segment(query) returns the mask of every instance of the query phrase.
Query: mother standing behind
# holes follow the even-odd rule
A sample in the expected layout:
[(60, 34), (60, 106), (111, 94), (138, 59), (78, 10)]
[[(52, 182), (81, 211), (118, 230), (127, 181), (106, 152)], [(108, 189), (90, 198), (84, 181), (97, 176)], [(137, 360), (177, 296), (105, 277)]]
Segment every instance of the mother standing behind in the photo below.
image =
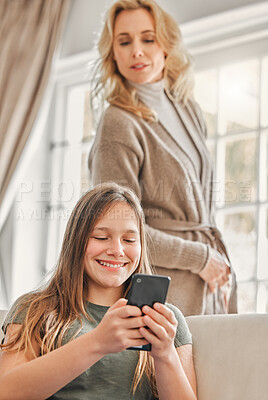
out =
[(172, 17), (160, 8), (154, 0), (120, 0), (113, 3), (107, 13), (104, 27), (99, 42), (100, 61), (98, 65), (97, 82), (93, 95), (101, 94), (109, 104), (100, 121), (95, 141), (89, 157), (89, 166), (94, 184), (109, 181), (113, 181), (132, 188), (140, 198), (145, 214), (148, 232), (151, 237), (151, 255), (158, 274), (171, 275), (170, 301), (178, 306), (185, 315), (236, 312), (236, 289), (235, 276), (229, 263), (228, 255), (214, 220), (213, 193), (213, 173), (211, 161), (205, 144), (206, 128), (200, 109), (193, 99), (192, 92), (193, 85), (191, 63), (188, 55), (183, 46), (180, 30)]

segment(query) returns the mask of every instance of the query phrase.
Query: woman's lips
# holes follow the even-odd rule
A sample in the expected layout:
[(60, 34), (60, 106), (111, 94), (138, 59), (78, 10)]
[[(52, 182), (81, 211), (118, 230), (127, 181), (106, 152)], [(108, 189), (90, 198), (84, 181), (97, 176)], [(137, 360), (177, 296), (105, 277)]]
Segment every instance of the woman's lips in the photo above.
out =
[(131, 69), (138, 71), (140, 71), (144, 69), (148, 66), (148, 64), (140, 63), (134, 65), (133, 66), (132, 64)]

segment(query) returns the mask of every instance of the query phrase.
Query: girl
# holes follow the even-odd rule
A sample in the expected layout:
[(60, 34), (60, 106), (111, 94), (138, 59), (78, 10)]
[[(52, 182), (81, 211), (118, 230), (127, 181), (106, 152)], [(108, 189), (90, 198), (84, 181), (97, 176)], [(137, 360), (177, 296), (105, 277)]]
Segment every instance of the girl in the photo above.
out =
[[(151, 273), (147, 255), (143, 213), (138, 200), (132, 191), (113, 184), (107, 183), (96, 187), (81, 198), (74, 209), (68, 222), (57, 267), (50, 281), (43, 287), (18, 299), (7, 316), (3, 326), (5, 337), (0, 358), (0, 399), (70, 399), (74, 400), (89, 399), (146, 399), (185, 400), (196, 399), (196, 386), (192, 355), (191, 336), (183, 316), (175, 306), (156, 303), (153, 308), (144, 306), (142, 311), (137, 307), (128, 305), (125, 296), (129, 288), (131, 276), (136, 272)], [(150, 353), (125, 350), (129, 347), (152, 343), (152, 349)]]
[(200, 109), (193, 100), (192, 89), (193, 85), (191, 60), (183, 45), (181, 34), (176, 22), (171, 16), (161, 9), (154, 0), (118, 0), (113, 3), (107, 13), (104, 27), (99, 42), (100, 58), (96, 75), (97, 81), (94, 96), (101, 94), (110, 105), (103, 113), (98, 129), (95, 142), (89, 157), (89, 166), (94, 184), (107, 181), (113, 181), (132, 188), (138, 196), (143, 207), (146, 219), (146, 228), (152, 239), (151, 255), (157, 273), (172, 276), (169, 300), (181, 309), (184, 315), (236, 312), (236, 290), (235, 277), (233, 272), (232, 288), (227, 287), (232, 269), (229, 263), (227, 252), (215, 223), (213, 197), (213, 168), (205, 142), (206, 128)]

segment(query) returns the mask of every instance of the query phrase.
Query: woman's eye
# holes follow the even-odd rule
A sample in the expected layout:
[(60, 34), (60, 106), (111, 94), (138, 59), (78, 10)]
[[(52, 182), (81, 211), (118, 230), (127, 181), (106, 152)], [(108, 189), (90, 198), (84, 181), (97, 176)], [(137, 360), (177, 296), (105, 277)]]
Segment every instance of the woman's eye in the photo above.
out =
[(131, 42), (127, 41), (123, 41), (125, 42), (121, 42), (120, 45), (121, 46), (125, 46), (129, 44)]
[(156, 41), (153, 39), (145, 39), (144, 42), (147, 43), (153, 43)]

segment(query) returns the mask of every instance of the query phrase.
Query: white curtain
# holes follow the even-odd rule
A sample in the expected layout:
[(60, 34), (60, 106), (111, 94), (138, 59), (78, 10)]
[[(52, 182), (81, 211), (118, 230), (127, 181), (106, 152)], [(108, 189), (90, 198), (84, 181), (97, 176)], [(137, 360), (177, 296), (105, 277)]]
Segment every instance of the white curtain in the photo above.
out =
[(22, 151), (28, 138), (40, 105), (48, 79), (53, 55), (58, 40), (69, 8), (69, 0), (0, 0), (0, 205)]

